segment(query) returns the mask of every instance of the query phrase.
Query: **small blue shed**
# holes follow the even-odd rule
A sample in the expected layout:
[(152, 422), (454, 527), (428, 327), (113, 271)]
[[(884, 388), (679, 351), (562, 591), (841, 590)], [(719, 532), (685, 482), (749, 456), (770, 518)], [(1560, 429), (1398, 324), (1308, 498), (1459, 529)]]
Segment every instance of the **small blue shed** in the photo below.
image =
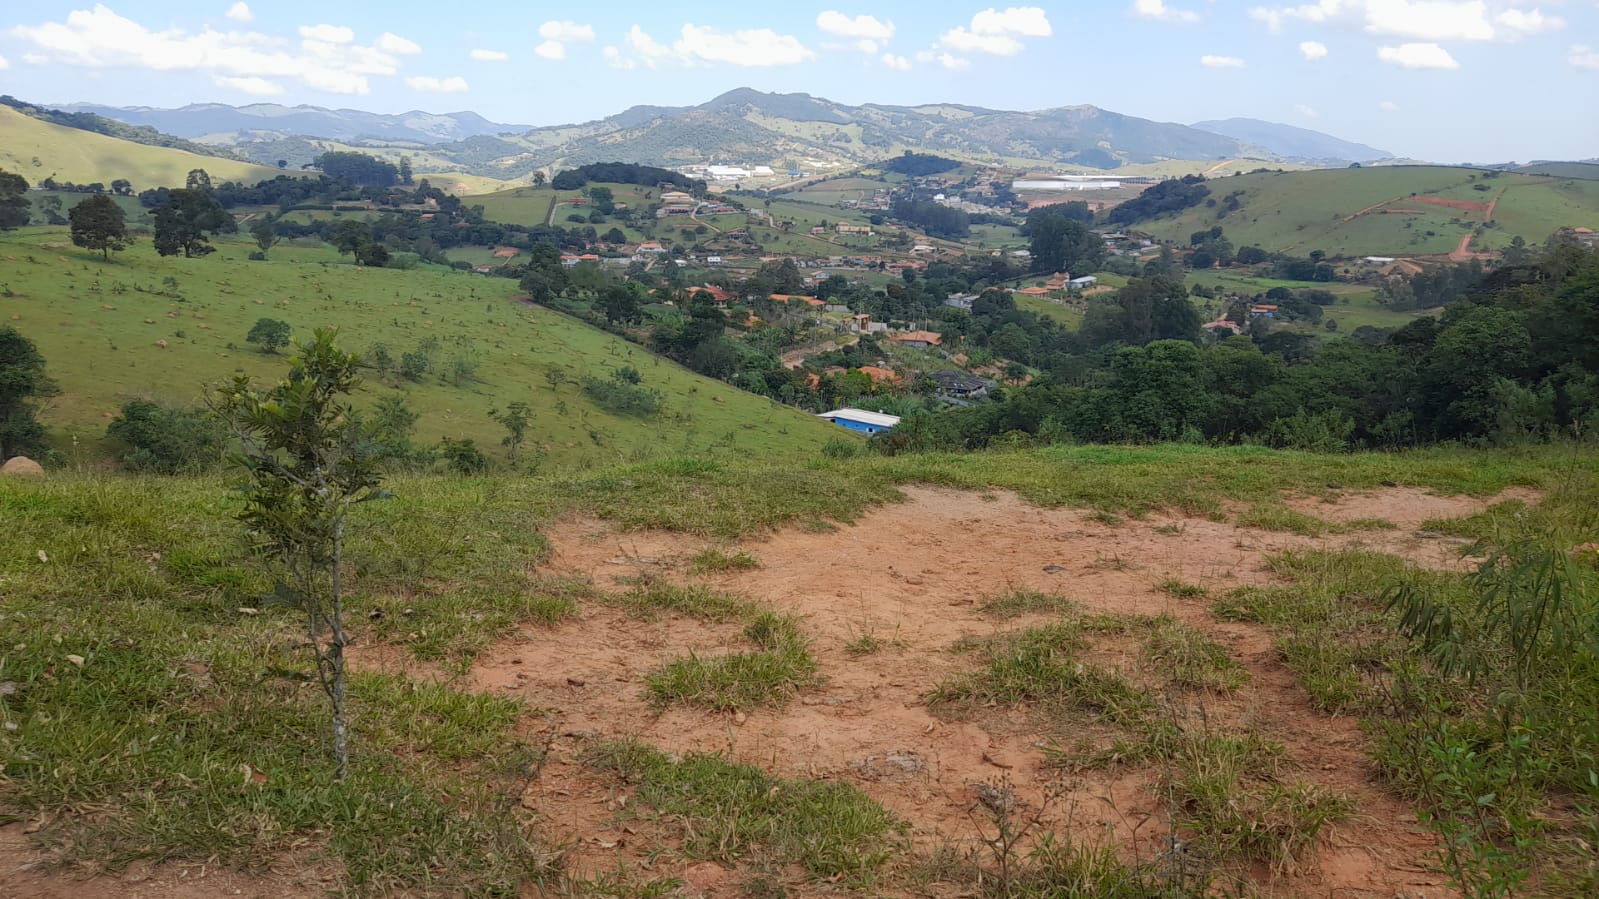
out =
[(893, 429), (901, 420), (899, 416), (873, 412), (852, 408), (842, 408), (823, 413), (818, 416), (848, 429), (870, 435)]

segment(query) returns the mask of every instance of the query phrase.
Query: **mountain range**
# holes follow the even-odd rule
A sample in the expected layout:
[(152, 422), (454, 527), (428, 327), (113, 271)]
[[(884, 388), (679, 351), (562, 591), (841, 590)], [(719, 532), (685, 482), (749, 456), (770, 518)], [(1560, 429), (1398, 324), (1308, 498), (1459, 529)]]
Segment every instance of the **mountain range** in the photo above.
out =
[(149, 107), (112, 107), (81, 103), (58, 108), (71, 112), (88, 112), (131, 124), (149, 126), (173, 136), (221, 145), (291, 136), (309, 136), (340, 141), (384, 141), (434, 144), (488, 135), (526, 132), (530, 126), (494, 123), (472, 111), (437, 114), (415, 111), (398, 114), (381, 114), (349, 109), (333, 109), (304, 105), (291, 107), (266, 102), (237, 107), (216, 103), (193, 104), (171, 110)]
[(506, 179), (522, 178), (535, 170), (615, 160), (669, 166), (696, 163), (764, 164), (812, 170), (872, 163), (912, 150), (970, 161), (1015, 166), (1065, 166), (1102, 170), (1174, 160), (1202, 161), (1245, 158), (1271, 162), (1345, 163), (1380, 158), (1389, 154), (1312, 131), (1250, 120), (1204, 123), (1205, 127), (1154, 121), (1081, 104), (1034, 111), (1012, 111), (953, 104), (852, 106), (801, 93), (775, 94), (740, 88), (693, 107), (639, 106), (586, 123), (531, 128), (495, 123), (473, 113), (383, 115), (306, 106), (197, 104), (173, 110), (78, 105), (70, 108), (230, 147), (262, 163), (316, 150), (304, 138), (345, 141), (370, 146), (414, 146), (434, 166)]
[(1341, 139), (1309, 129), (1251, 118), (1229, 118), (1231, 119), (1198, 122), (1193, 124), (1193, 128), (1233, 138), (1268, 150), (1283, 157), (1306, 161), (1336, 163), (1365, 162), (1394, 158), (1394, 153)]

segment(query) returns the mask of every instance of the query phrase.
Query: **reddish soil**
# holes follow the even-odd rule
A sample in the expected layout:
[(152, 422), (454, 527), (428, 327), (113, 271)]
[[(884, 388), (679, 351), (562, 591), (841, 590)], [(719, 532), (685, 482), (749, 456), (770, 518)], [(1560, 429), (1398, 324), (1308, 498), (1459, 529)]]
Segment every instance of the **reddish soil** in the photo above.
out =
[(1489, 203), (1428, 196), (1415, 196), (1408, 199), (1414, 202), (1438, 206), (1475, 213), (1484, 213), (1489, 211), (1493, 204)]
[[(1357, 721), (1318, 713), (1281, 662), (1264, 628), (1216, 620), (1204, 599), (1174, 599), (1154, 586), (1170, 577), (1220, 590), (1272, 581), (1262, 564), (1267, 555), (1288, 548), (1365, 546), (1438, 568), (1460, 568), (1460, 541), (1413, 532), (1426, 519), (1472, 514), (1487, 502), (1402, 489), (1293, 504), (1330, 521), (1382, 517), (1399, 529), (1316, 539), (1163, 515), (1111, 526), (1078, 511), (1037, 509), (1012, 495), (909, 487), (909, 502), (876, 509), (853, 526), (822, 534), (790, 529), (738, 547), (760, 558), (762, 568), (707, 580), (803, 618), (825, 681), (784, 707), (737, 716), (680, 708), (657, 711), (643, 696), (645, 675), (671, 658), (743, 648), (737, 627), (670, 618), (644, 624), (594, 603), (555, 631), (531, 629), (482, 657), (470, 676), (479, 689), (512, 692), (546, 713), (538, 725), (558, 733), (548, 765), (522, 801), (541, 815), (550, 838), (571, 843), (574, 867), (590, 873), (637, 866), (672, 837), (629, 817), (626, 789), (579, 766), (581, 744), (593, 736), (637, 736), (668, 751), (710, 750), (783, 776), (837, 779), (853, 783), (910, 823), (914, 844), (975, 847), (972, 785), (1006, 775), (1023, 801), (1038, 804), (1048, 789), (1067, 791), (1051, 813), (1051, 825), (1089, 839), (1109, 831), (1146, 859), (1159, 849), (1162, 811), (1145, 771), (1065, 777), (1043, 766), (1041, 747), (1058, 738), (1067, 746), (1097, 730), (1089, 716), (1050, 734), (1022, 710), (988, 709), (969, 721), (930, 712), (923, 697), (938, 681), (974, 666), (971, 656), (946, 651), (956, 641), (1029, 625), (1039, 618), (997, 622), (976, 609), (981, 597), (1024, 587), (1065, 594), (1092, 611), (1174, 616), (1210, 634), (1250, 670), (1252, 681), (1230, 698), (1189, 699), (1209, 723), (1266, 732), (1288, 747), (1288, 780), (1303, 780), (1346, 793), (1358, 801), (1357, 819), (1330, 832), (1316, 861), (1262, 886), (1279, 895), (1450, 895), (1442, 880), (1425, 869), (1434, 841), (1409, 808), (1373, 781)], [(699, 537), (659, 532), (621, 533), (598, 519), (574, 517), (553, 528), (550, 571), (591, 576), (603, 590), (644, 572), (678, 580), (686, 558), (705, 547)], [(739, 876), (670, 859), (656, 859), (651, 876), (684, 876), (710, 896), (732, 895)], [(1137, 647), (1130, 644), (1097, 648), (1093, 661), (1137, 672)], [(844, 646), (864, 634), (874, 634), (890, 643), (876, 654), (852, 656)]]

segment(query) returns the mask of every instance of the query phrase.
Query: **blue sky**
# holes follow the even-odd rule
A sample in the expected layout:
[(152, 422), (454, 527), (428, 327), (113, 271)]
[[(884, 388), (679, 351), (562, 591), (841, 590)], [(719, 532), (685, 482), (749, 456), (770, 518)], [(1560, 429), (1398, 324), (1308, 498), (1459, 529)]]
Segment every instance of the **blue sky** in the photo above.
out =
[(427, 2), (346, 3), (273, 0), (196, 2), (31, 0), (0, 9), (0, 91), (34, 102), (169, 106), (205, 101), (301, 103), (382, 111), (471, 109), (497, 121), (541, 125), (596, 119), (636, 104), (693, 105), (734, 87), (808, 93), (850, 103), (961, 103), (1016, 110), (1087, 104), (1164, 122), (1247, 116), (1300, 125), (1422, 159), (1477, 162), (1599, 156), (1599, 2), (1588, 0), (1319, 0), (1281, 5), (1202, 0), (1124, 0), (1019, 6), (867, 0), (846, 5), (661, 3)]

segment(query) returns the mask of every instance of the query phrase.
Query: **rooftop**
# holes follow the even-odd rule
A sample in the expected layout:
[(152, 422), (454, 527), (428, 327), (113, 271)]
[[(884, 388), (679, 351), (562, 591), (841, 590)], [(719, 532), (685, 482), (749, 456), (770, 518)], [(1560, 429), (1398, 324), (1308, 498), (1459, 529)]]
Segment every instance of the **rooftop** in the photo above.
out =
[(880, 427), (891, 428), (900, 423), (901, 419), (897, 416), (846, 407), (819, 414), (818, 417), (832, 421), (840, 418)]

